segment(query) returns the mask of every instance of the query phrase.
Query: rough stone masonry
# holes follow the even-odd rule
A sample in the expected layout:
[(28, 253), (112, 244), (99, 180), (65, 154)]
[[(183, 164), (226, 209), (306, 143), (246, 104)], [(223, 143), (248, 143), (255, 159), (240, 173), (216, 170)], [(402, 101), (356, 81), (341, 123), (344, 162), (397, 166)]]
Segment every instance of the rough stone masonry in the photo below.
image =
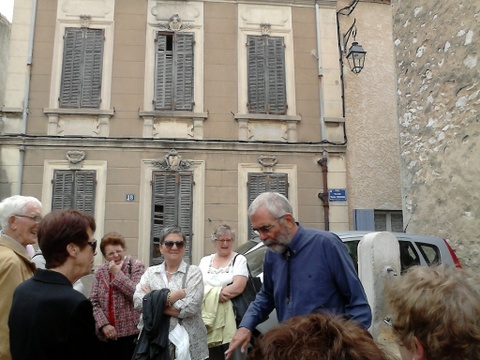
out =
[(480, 0), (397, 0), (392, 2), (394, 21), (393, 41), (395, 46), (398, 83), (398, 114), (403, 181), (404, 224), (407, 228), (407, 232), (437, 235), (448, 239), (465, 267), (480, 269), (480, 114), (480, 77), (478, 64), (480, 48)]

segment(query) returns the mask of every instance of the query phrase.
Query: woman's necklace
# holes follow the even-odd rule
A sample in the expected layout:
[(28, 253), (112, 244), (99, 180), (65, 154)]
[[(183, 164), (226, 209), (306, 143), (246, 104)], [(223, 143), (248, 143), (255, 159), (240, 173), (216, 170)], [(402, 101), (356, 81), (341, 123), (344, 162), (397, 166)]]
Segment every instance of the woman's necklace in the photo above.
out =
[(169, 272), (167, 269), (166, 272), (167, 274), (172, 275), (176, 274), (178, 272), (178, 268), (175, 272)]

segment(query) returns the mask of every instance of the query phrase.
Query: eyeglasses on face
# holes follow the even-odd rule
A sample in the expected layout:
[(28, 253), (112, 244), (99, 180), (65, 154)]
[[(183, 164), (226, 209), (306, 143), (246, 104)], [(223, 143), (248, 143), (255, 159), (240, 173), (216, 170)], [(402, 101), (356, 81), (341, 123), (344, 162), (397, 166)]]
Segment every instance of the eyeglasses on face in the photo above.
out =
[(167, 248), (171, 249), (175, 244), (178, 249), (184, 248), (183, 247), (185, 246), (185, 242), (183, 241), (166, 241), (163, 243)]
[(230, 243), (234, 240), (231, 239), (215, 239), (216, 242)]
[(14, 216), (16, 217), (27, 218), (32, 220), (38, 224), (42, 219), (42, 216), (36, 215), (29, 215), (15, 214)]
[(95, 253), (97, 246), (97, 241), (95, 240), (96, 241), (87, 242), (87, 244), (91, 246), (94, 253)]
[(273, 225), (267, 225), (269, 226), (264, 226), (254, 229), (253, 230), (259, 233), (266, 233), (270, 232), (270, 230), (275, 226)]

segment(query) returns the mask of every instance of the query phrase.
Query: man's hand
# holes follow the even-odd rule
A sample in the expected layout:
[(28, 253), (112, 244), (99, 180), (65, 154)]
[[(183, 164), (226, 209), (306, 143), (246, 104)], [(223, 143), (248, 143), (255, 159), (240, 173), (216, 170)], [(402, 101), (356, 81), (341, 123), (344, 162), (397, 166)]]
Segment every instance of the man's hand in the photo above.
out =
[(250, 330), (244, 327), (240, 327), (236, 332), (233, 337), (231, 341), (228, 349), (225, 353), (226, 359), (228, 360), (232, 354), (235, 349), (239, 346), (241, 346), (241, 352), (243, 353), (245, 352), (247, 347), (250, 342), (251, 336), (252, 334)]

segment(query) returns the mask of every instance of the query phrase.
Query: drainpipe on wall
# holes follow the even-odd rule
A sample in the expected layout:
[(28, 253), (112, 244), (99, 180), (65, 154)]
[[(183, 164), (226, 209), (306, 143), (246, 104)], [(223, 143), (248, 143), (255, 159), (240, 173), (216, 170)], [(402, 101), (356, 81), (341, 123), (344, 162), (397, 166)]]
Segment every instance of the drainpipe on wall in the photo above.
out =
[(323, 157), (316, 162), (321, 166), (322, 170), (323, 180), (323, 192), (318, 193), (318, 196), (323, 203), (325, 224), (325, 230), (329, 232), (329, 210), (328, 187), (328, 162), (327, 153), (325, 150), (323, 153)]
[(31, 70), (33, 54), (33, 48), (35, 28), (36, 15), (38, 0), (34, 0), (32, 6), (32, 10), (30, 28), (28, 48), (27, 63), (25, 78), (25, 86), (23, 102), (22, 121), (21, 136), (22, 134), (22, 144), (19, 145), (19, 162), (18, 169), (17, 190), (16, 194), (21, 194), (23, 178), (24, 167), (25, 149), (24, 142), (27, 126), (27, 120), (29, 108), (29, 94), (30, 84)]
[[(319, 112), (322, 142), (328, 142), (326, 132), (325, 119), (324, 100), (323, 77), (322, 57), (321, 46), (320, 20), (319, 11), (320, 11), (318, 3), (316, 1), (315, 6), (316, 44), (317, 48), (318, 79), (319, 89)], [(318, 160), (318, 164), (322, 167), (323, 183), (323, 192), (319, 192), (318, 196), (323, 203), (324, 217), (324, 224), (325, 230), (329, 231), (329, 212), (328, 189), (328, 180), (327, 151), (324, 150), (322, 158)]]

